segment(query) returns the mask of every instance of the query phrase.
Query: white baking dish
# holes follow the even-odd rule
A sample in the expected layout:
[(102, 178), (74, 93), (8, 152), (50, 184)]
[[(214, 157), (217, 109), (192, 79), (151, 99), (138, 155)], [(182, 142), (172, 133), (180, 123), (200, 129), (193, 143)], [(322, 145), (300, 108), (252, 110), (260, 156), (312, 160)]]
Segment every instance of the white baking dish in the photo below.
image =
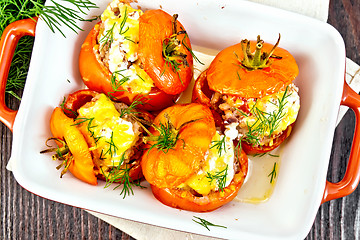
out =
[[(281, 164), (275, 189), (270, 199), (266, 203), (253, 204), (236, 201), (210, 213), (195, 213), (174, 209), (163, 205), (153, 197), (150, 189), (134, 189), (134, 195), (124, 199), (119, 194), (119, 190), (105, 189), (103, 183), (95, 187), (82, 182), (67, 174), (61, 180), (55, 167), (58, 163), (52, 161), (50, 155), (41, 155), (40, 151), (45, 148), (44, 142), (51, 134), (49, 128), (49, 120), (52, 110), (62, 102), (64, 96), (83, 87), (78, 68), (78, 57), (81, 45), (89, 31), (95, 23), (78, 23), (85, 30), (77, 35), (65, 29), (66, 39), (59, 33), (53, 34), (42, 21), (38, 21), (36, 28), (36, 36), (30, 68), (20, 108), (15, 119), (11, 117), (1, 118), (13, 131), (13, 143), (11, 161), (13, 173), (19, 184), (36, 195), (59, 202), (110, 215), (173, 229), (216, 237), (231, 239), (303, 239), (309, 232), (321, 203), (334, 197), (323, 197), (325, 188), (332, 195), (334, 188), (327, 187), (326, 177), (334, 130), (338, 111), (342, 98), (345, 67), (345, 49), (343, 41), (338, 32), (328, 24), (304, 16), (249, 2), (236, 0), (222, 1), (201, 1), (187, 0), (179, 1), (139, 0), (136, 4), (144, 9), (161, 8), (171, 14), (178, 13), (179, 19), (187, 30), (195, 50), (213, 54), (224, 48), (239, 42), (242, 38), (255, 39), (258, 34), (267, 41), (275, 43), (280, 32), (282, 35), (280, 47), (287, 49), (295, 58), (301, 71), (295, 82), (300, 89), (301, 109), (293, 133), (284, 144), (281, 154)], [(194, 215), (210, 222), (227, 227), (207, 229), (192, 221)], [(95, 0), (99, 8), (90, 11), (89, 16), (100, 15), (109, 1)]]

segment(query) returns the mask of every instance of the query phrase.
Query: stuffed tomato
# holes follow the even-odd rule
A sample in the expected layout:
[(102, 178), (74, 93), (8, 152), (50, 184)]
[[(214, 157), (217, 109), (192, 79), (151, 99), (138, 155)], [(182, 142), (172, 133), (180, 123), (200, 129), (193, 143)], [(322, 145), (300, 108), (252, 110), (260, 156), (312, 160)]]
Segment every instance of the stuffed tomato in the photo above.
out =
[(80, 50), (79, 63), (80, 73), (85, 84), (90, 89), (107, 94), (111, 99), (129, 104), (135, 100), (139, 100), (143, 103), (138, 107), (147, 110), (159, 110), (171, 105), (175, 102), (180, 93), (184, 91), (191, 81), (193, 74), (193, 61), (190, 41), (185, 29), (177, 19), (177, 15), (172, 16), (161, 10), (149, 10), (145, 12), (132, 8), (127, 1), (113, 0), (101, 15), (101, 21), (95, 25), (88, 35)]
[(201, 103), (209, 106), (222, 124), (225, 131), (235, 136), (237, 140), (242, 142), (242, 147), (247, 154), (254, 154), (268, 152), (279, 146), (290, 134), (300, 108), (300, 99), (298, 93), (298, 89), (293, 82), (299, 72), (297, 64), (293, 56), (286, 50), (278, 47), (281, 35), (275, 45), (266, 43), (258, 36), (257, 41), (243, 40), (239, 43), (222, 50), (215, 58), (207, 69), (197, 78), (193, 92), (192, 101)]
[(62, 161), (62, 164), (58, 167), (64, 167), (61, 176), (68, 170), (77, 178), (89, 184), (96, 185), (98, 179), (104, 180), (109, 183), (116, 182), (122, 183), (124, 182), (128, 183), (143, 177), (140, 163), (143, 143), (142, 138), (146, 134), (142, 125), (139, 121), (150, 122), (154, 119), (150, 114), (144, 111), (136, 110), (133, 105), (128, 106), (123, 103), (114, 103), (104, 94), (95, 92), (90, 90), (80, 90), (69, 95), (67, 99), (60, 106), (55, 108), (51, 116), (50, 123), (50, 129), (53, 135), (50, 139), (55, 141), (60, 147), (46, 150), (42, 152), (56, 151), (52, 158)]
[(216, 128), (212, 113), (208, 107), (201, 104), (193, 103), (182, 105), (175, 105), (164, 110), (155, 118), (153, 126), (150, 130), (151, 134), (147, 142), (147, 150), (143, 155), (141, 163), (145, 179), (150, 183), (153, 194), (160, 202), (171, 207), (198, 212), (211, 211), (218, 208), (234, 199), (243, 183), (247, 173), (248, 159), (246, 155), (232, 138), (226, 135)]

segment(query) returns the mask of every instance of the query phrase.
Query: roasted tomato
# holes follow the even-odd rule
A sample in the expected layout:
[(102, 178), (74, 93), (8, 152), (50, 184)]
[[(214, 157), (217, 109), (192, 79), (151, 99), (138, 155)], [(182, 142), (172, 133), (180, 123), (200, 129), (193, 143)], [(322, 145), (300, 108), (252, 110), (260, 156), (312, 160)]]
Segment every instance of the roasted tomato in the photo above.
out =
[(145, 134), (143, 127), (143, 122), (151, 124), (153, 117), (148, 113), (142, 110), (137, 110), (122, 103), (114, 103), (104, 94), (100, 94), (90, 90), (81, 90), (74, 93), (70, 94), (60, 107), (55, 108), (50, 121), (51, 131), (53, 135), (51, 139), (56, 141), (59, 145), (59, 149), (55, 149), (56, 153), (53, 157), (62, 161), (65, 166), (61, 176), (69, 169), (72, 174), (81, 180), (90, 184), (96, 185), (99, 178), (108, 182), (116, 182), (133, 181), (143, 177), (140, 163), (143, 143), (142, 138)]
[(235, 136), (237, 140), (242, 142), (243, 148), (247, 154), (252, 154), (268, 152), (276, 148), (289, 136), (299, 111), (300, 105), (298, 90), (293, 81), (298, 75), (298, 67), (294, 58), (287, 50), (278, 47), (281, 35), (275, 45), (266, 43), (258, 37), (257, 41), (243, 40), (239, 43), (222, 50), (215, 58), (207, 69), (197, 78), (193, 91), (192, 101), (201, 103), (210, 107), (214, 113), (222, 122), (226, 133)]
[(198, 212), (211, 211), (220, 207), (235, 198), (247, 174), (248, 160), (246, 155), (232, 139), (216, 129), (214, 118), (209, 108), (201, 104), (192, 103), (183, 105), (175, 105), (164, 110), (155, 118), (153, 126), (150, 130), (151, 134), (147, 140), (147, 150), (143, 155), (141, 163), (145, 179), (150, 183), (153, 194), (160, 202), (171, 207)]
[(119, 0), (111, 2), (101, 16), (101, 21), (95, 25), (86, 38), (80, 50), (79, 63), (80, 73), (85, 84), (89, 89), (106, 94), (113, 100), (124, 102), (129, 105), (136, 100), (142, 103), (137, 107), (149, 111), (162, 109), (173, 104), (181, 92), (185, 90), (193, 77), (193, 61), (190, 41), (184, 28), (177, 19), (177, 15), (172, 16), (161, 10), (151, 10), (144, 12), (132, 8), (129, 4)]

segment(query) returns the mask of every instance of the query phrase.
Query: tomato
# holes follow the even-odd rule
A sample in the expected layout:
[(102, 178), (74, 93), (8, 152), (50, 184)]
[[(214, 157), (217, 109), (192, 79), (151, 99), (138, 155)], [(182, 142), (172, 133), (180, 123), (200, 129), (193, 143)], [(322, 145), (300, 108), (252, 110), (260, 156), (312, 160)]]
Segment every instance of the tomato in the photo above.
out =
[(94, 165), (91, 154), (86, 141), (84, 137), (77, 127), (74, 125), (75, 123), (73, 119), (66, 116), (61, 109), (57, 107), (53, 112), (50, 121), (50, 128), (52, 133), (55, 138), (59, 139), (63, 139), (66, 143), (73, 157), (73, 159), (69, 166), (69, 171), (77, 178), (85, 182), (93, 185), (97, 185), (97, 179), (94, 172)]
[[(106, 180), (106, 178), (101, 170), (102, 163), (100, 159), (97, 159), (96, 154), (89, 149), (89, 146), (96, 146), (94, 139), (89, 133), (89, 125), (84, 125), (78, 124), (77, 118), (78, 114), (77, 111), (87, 103), (93, 100), (93, 98), (100, 94), (91, 90), (79, 90), (69, 95), (60, 108), (58, 106), (54, 111), (51, 117), (50, 124), (52, 135), (56, 138), (58, 143), (63, 140), (68, 148), (69, 154), (69, 159), (73, 159), (68, 161), (68, 168), (73, 175), (83, 181), (95, 185), (97, 184), (97, 179)], [(140, 163), (142, 152), (140, 144), (131, 157), (128, 162), (122, 165), (123, 169), (129, 169), (127, 173), (130, 179), (134, 181), (143, 177)], [(138, 119), (142, 119), (150, 123), (153, 119), (152, 115), (142, 110), (136, 110), (136, 115)], [(124, 179), (117, 179), (113, 182), (122, 182)]]
[[(137, 53), (138, 59), (133, 62), (126, 62), (128, 59), (118, 60), (118, 62), (125, 61), (129, 69), (131, 64), (132, 69), (136, 69), (136, 75), (145, 82), (140, 75), (144, 73), (147, 77), (153, 81), (154, 85), (148, 92), (150, 82), (146, 82), (147, 84), (145, 88), (127, 87), (113, 76), (118, 74), (111, 72), (109, 68), (101, 59), (99, 52), (100, 46), (98, 36), (103, 36), (100, 34), (102, 23), (100, 22), (95, 25), (86, 38), (80, 50), (79, 63), (80, 74), (85, 84), (89, 89), (106, 94), (114, 100), (123, 102), (129, 105), (136, 100), (142, 102), (139, 108), (150, 111), (161, 110), (168, 106), (173, 105), (180, 93), (186, 89), (190, 82), (193, 76), (193, 60), (190, 40), (183, 26), (177, 19), (177, 15), (172, 16), (161, 10), (150, 10), (140, 15), (138, 20), (129, 19), (131, 29), (124, 32), (131, 32), (132, 36), (137, 36), (135, 32), (138, 32), (138, 40), (133, 41), (134, 43), (128, 53)], [(128, 9), (131, 14), (134, 11), (128, 3), (119, 3), (119, 15), (126, 16)], [(111, 53), (116, 57), (120, 53)], [(138, 30), (137, 25), (133, 21), (138, 21)], [(105, 16), (111, 15), (108, 11)], [(125, 11), (120, 10), (125, 6)], [(128, 18), (125, 18), (124, 23), (126, 23)], [(107, 46), (112, 46), (110, 41)], [(136, 86), (141, 86), (136, 82)]]
[[(203, 165), (216, 131), (214, 119), (209, 108), (201, 104), (193, 104), (175, 105), (164, 110), (155, 118), (154, 123), (155, 127), (149, 129), (153, 135), (147, 145), (148, 150), (143, 155), (141, 163), (145, 179), (151, 184), (151, 188), (154, 195), (159, 201), (168, 206), (198, 212), (211, 211), (229, 202), (235, 197), (243, 182), (247, 173), (248, 161), (246, 154), (242, 151), (238, 149), (236, 154), (237, 171), (231, 183), (222, 190), (213, 191), (207, 195), (202, 195), (186, 188), (178, 188), (191, 177), (198, 173)], [(161, 148), (160, 144), (163, 139), (167, 139), (167, 146), (171, 145), (171, 148)], [(166, 138), (160, 138), (164, 132), (158, 129), (166, 129), (169, 134)], [(169, 144), (171, 138), (176, 140), (174, 144)]]
[(89, 89), (106, 94), (113, 100), (123, 102), (129, 105), (135, 100), (141, 101), (143, 104), (139, 105), (139, 108), (150, 111), (162, 109), (173, 104), (178, 96), (167, 94), (156, 87), (153, 87), (149, 93), (144, 95), (138, 94), (134, 94), (120, 87), (114, 87), (111, 81), (111, 76), (112, 74), (106, 66), (99, 61), (94, 51), (94, 47), (99, 44), (97, 42), (97, 37), (99, 33), (99, 27), (100, 23), (97, 23), (88, 35), (81, 47), (79, 58), (79, 68), (82, 79), (84, 83)]
[[(196, 121), (187, 124), (180, 129), (178, 139), (181, 139), (169, 150), (160, 150), (156, 148), (152, 148), (143, 154), (142, 161), (143, 173), (147, 181), (160, 187), (174, 187), (185, 181), (190, 175), (199, 170), (201, 161), (203, 161), (205, 154), (209, 147), (212, 138), (215, 133), (215, 124), (210, 110), (204, 106), (197, 104), (191, 104), (189, 105), (175, 105), (164, 110), (155, 118), (154, 125), (159, 126), (164, 123), (167, 126), (168, 119), (174, 127), (169, 129), (171, 134), (170, 139), (175, 138), (178, 128), (182, 125), (190, 121)], [(160, 136), (159, 131), (151, 127), (150, 132), (155, 136)], [(149, 141), (148, 146), (152, 145), (157, 142)]]
[[(156, 86), (168, 94), (178, 94), (184, 91), (189, 84), (193, 76), (193, 60), (191, 52), (191, 45), (190, 40), (182, 24), (164, 11), (159, 9), (157, 10), (148, 10), (140, 17), (139, 36), (139, 56), (144, 66), (145, 70), (153, 80)], [(186, 55), (186, 62), (188, 66), (182, 63), (178, 68), (180, 69), (174, 71), (174, 66), (170, 64), (165, 60), (164, 53), (164, 41), (171, 41), (180, 43), (177, 51)], [(176, 29), (173, 28), (174, 20), (176, 20), (175, 24)], [(169, 56), (169, 58), (175, 58), (179, 56)]]
[[(210, 65), (207, 71), (207, 79), (209, 87), (212, 90), (223, 94), (234, 95), (247, 98), (260, 98), (266, 95), (270, 95), (283, 89), (293, 81), (299, 72), (298, 67), (294, 58), (289, 52), (277, 46), (272, 55), (277, 57), (270, 58), (270, 63), (267, 67), (250, 70), (242, 66), (240, 60), (244, 58), (244, 54), (242, 50), (241, 42), (223, 50), (217, 55)], [(262, 43), (262, 51), (269, 53), (274, 46), (274, 45), (267, 43)], [(251, 52), (255, 51), (257, 41), (250, 41), (250, 50)]]
[[(248, 101), (255, 102), (254, 107), (257, 101), (261, 102), (261, 98), (272, 97), (273, 102), (280, 104), (280, 98), (274, 95), (282, 92), (287, 93), (290, 88), (292, 92), (295, 87), (289, 87), (298, 74), (299, 70), (294, 57), (286, 50), (278, 47), (280, 36), (278, 41), (275, 45), (264, 43), (259, 36), (257, 41), (252, 41), (244, 40), (219, 52), (206, 70), (200, 74), (195, 83), (192, 96), (192, 102), (196, 102), (201, 103), (211, 108), (218, 120), (218, 126), (224, 127), (234, 122), (240, 123), (241, 119), (247, 117), (255, 117), (259, 120), (253, 120), (258, 124), (271, 115), (264, 109), (251, 110), (247, 105)], [(292, 121), (287, 128), (282, 126), (283, 133), (270, 135), (271, 140), (268, 142), (262, 142), (261, 137), (255, 144), (253, 140), (248, 140), (248, 135), (239, 135), (238, 140), (241, 138), (243, 148), (247, 154), (253, 154), (267, 152), (272, 150), (279, 146), (290, 134), (292, 129)], [(281, 119), (276, 119), (267, 129), (263, 129), (254, 134), (262, 134), (273, 126), (280, 126)], [(250, 125), (246, 125), (242, 133), (249, 133)], [(268, 122), (276, 117), (270, 116)], [(235, 99), (234, 103), (228, 99)], [(265, 106), (262, 102), (260, 106)]]
[(63, 102), (62, 107), (63, 111), (68, 117), (76, 119), (77, 115), (77, 110), (88, 102), (92, 100), (92, 98), (96, 96), (98, 93), (94, 91), (85, 89), (84, 90), (80, 90), (75, 92), (68, 95), (67, 99)]

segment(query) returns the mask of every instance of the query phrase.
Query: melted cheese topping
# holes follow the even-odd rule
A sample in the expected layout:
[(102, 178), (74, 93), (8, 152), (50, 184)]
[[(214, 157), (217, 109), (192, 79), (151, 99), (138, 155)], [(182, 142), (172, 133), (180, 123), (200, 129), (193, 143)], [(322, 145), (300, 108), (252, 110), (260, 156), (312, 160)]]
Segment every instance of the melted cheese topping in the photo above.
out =
[[(218, 133), (216, 133), (212, 140), (212, 142), (205, 158), (205, 164), (201, 170), (196, 174), (189, 178), (186, 183), (178, 187), (189, 187), (193, 189), (198, 193), (204, 195), (208, 195), (212, 191), (218, 191), (220, 184), (218, 180), (222, 178), (225, 180), (225, 184), (222, 184), (222, 188), (227, 187), (231, 182), (235, 174), (234, 167), (234, 152), (233, 139), (225, 135), (221, 135)], [(215, 145), (220, 142), (225, 136), (224, 144), (220, 149)]]
[(103, 165), (108, 166), (112, 166), (115, 164), (120, 162), (123, 154), (135, 144), (138, 138), (133, 131), (133, 124), (130, 122), (120, 118), (120, 114), (116, 109), (113, 103), (104, 94), (100, 94), (97, 100), (88, 103), (79, 109), (79, 113), (78, 120), (87, 124), (87, 133), (95, 140), (91, 147), (91, 149), (99, 158), (103, 160)]
[(151, 89), (154, 85), (152, 80), (144, 70), (139, 67), (138, 58), (139, 26), (139, 18), (143, 13), (142, 11), (133, 9), (130, 5), (122, 3), (118, 0), (111, 2), (101, 16), (102, 26), (98, 37), (100, 54), (105, 56), (104, 60), (113, 74), (118, 82), (121, 82), (122, 87), (133, 93), (149, 93)]

